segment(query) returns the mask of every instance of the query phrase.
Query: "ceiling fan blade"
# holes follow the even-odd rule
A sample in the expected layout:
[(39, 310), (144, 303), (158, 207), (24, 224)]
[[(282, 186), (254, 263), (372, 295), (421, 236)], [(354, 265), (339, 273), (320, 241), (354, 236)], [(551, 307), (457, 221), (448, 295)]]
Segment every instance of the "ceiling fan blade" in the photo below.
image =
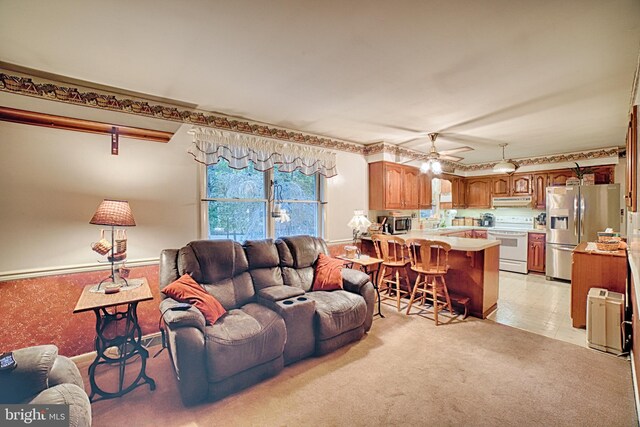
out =
[(492, 148), (499, 147), (500, 141), (487, 139), (485, 138), (470, 136), (462, 134), (450, 133), (445, 133), (441, 135), (444, 139), (470, 145), (468, 146), (483, 148)]
[(463, 146), (463, 147), (454, 148), (454, 149), (440, 151), (441, 156), (442, 155), (448, 155), (453, 154), (470, 151), (474, 151), (475, 150), (471, 147), (467, 146)]
[(440, 159), (447, 160), (455, 162), (457, 162), (463, 159), (462, 157), (447, 155), (445, 155), (441, 153), (440, 158)]

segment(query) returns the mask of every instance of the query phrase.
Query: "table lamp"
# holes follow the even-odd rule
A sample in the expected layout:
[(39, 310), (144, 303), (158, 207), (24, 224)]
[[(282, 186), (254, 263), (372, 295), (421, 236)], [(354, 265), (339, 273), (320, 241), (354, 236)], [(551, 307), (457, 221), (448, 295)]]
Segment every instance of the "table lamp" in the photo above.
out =
[[(136, 225), (129, 205), (127, 201), (104, 199), (98, 207), (89, 224), (111, 226), (111, 256), (108, 258), (111, 264), (111, 275), (100, 282), (97, 288), (99, 290), (101, 285), (109, 279), (115, 284), (115, 272), (114, 265), (116, 261), (115, 256), (115, 248), (114, 239), (115, 227), (127, 227)], [(122, 278), (127, 286), (128, 284), (126, 279)]]
[(354, 246), (357, 246), (357, 240), (360, 234), (365, 233), (372, 224), (364, 214), (363, 210), (355, 210), (354, 215), (347, 225), (353, 230), (353, 238)]

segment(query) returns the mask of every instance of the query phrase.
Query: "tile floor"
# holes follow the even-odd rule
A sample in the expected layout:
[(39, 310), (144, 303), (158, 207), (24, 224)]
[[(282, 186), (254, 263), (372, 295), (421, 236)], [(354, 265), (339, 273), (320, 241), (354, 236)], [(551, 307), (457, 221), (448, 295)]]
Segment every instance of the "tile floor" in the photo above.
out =
[(503, 324), (585, 347), (586, 347), (586, 331), (582, 329), (576, 329), (571, 326), (570, 308), (570, 283), (554, 281), (547, 281), (543, 275), (531, 274), (526, 275), (501, 271), (498, 304), (498, 309), (487, 317), (491, 320)]

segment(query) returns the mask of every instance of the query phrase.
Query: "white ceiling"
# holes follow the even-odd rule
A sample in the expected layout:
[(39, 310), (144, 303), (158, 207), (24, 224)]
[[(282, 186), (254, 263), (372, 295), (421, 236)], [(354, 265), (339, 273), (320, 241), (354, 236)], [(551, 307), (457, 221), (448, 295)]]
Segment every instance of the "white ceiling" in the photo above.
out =
[(633, 82), (640, 42), (640, 0), (630, 0), (350, 1), (289, 0), (285, 1), (72, 1), (0, 0), (0, 61), (97, 83), (194, 104), (202, 108), (294, 129), (367, 144), (380, 141), (399, 143), (425, 133), (425, 137), (404, 146), (428, 151), (426, 132), (441, 132), (436, 145), (440, 151), (468, 145), (476, 150), (459, 154), (464, 164), (496, 160), (502, 155), (498, 143), (508, 142), (507, 157), (518, 158), (624, 145)]

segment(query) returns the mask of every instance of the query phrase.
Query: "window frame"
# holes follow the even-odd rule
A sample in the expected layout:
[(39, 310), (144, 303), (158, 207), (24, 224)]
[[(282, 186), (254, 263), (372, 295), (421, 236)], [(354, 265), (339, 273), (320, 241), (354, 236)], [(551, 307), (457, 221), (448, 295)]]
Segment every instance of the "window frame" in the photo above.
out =
[[(275, 232), (276, 221), (270, 214), (274, 202), (269, 200), (271, 188), (271, 183), (274, 178), (274, 172), (275, 168), (262, 172), (265, 198), (258, 199), (222, 198), (209, 198), (207, 190), (207, 165), (199, 164), (198, 172), (199, 190), (199, 208), (200, 212), (198, 226), (198, 234), (201, 239), (209, 240), (209, 214), (208, 203), (212, 201), (227, 202), (266, 202), (266, 234), (265, 239), (276, 239)], [(283, 199), (282, 203), (317, 203), (317, 236), (325, 239), (326, 229), (327, 206), (326, 195), (326, 177), (320, 174), (316, 173), (316, 188), (317, 200), (293, 200)]]

